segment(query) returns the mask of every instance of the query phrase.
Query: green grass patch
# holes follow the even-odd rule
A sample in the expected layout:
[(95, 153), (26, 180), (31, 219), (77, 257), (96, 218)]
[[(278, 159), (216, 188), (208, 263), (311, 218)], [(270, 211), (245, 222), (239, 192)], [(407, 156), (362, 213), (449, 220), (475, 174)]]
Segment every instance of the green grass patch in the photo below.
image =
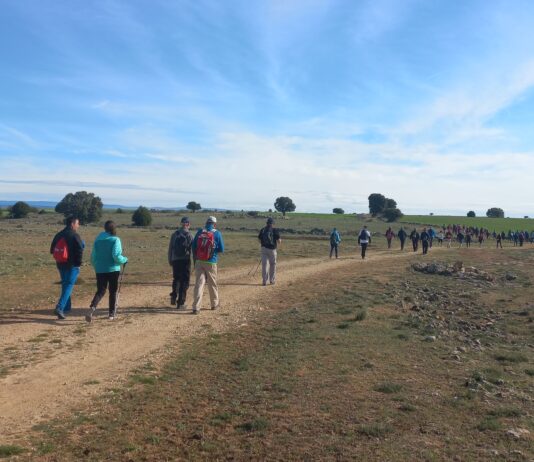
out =
[(374, 387), (374, 390), (381, 393), (388, 394), (392, 394), (400, 392), (402, 389), (402, 385), (392, 382), (387, 381), (379, 384)]
[(370, 437), (378, 438), (383, 437), (392, 432), (393, 432), (393, 427), (390, 425), (382, 423), (371, 423), (369, 424), (364, 424), (359, 427), (358, 432), (363, 435)]
[(157, 383), (157, 378), (153, 376), (150, 376), (138, 374), (135, 374), (130, 377), (131, 382), (141, 384), (153, 385)]
[(22, 454), (22, 453), (26, 452), (26, 449), (22, 447), (15, 445), (0, 445), (0, 458), (5, 458), (13, 456)]
[(488, 411), (488, 415), (494, 417), (508, 417), (510, 418), (523, 416), (525, 412), (518, 408), (514, 407), (499, 407)]
[(504, 363), (514, 363), (527, 362), (528, 358), (522, 354), (521, 353), (513, 352), (501, 352), (496, 354), (495, 353), (494, 358), (498, 361)]
[(236, 427), (239, 430), (248, 433), (261, 431), (265, 430), (269, 427), (269, 423), (266, 419), (262, 418), (256, 418), (256, 419), (242, 423)]
[(486, 418), (477, 425), (476, 429), (483, 432), (486, 431), (497, 431), (502, 429), (503, 428), (501, 422), (494, 418)]

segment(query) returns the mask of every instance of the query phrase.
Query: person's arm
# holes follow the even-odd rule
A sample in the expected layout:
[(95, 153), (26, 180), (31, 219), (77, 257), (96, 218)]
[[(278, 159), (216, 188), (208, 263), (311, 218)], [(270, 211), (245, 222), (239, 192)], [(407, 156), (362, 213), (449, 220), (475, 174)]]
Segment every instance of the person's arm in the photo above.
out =
[(278, 230), (276, 230), (276, 241), (278, 245), (280, 245), (282, 241), (281, 238), (280, 234)]
[(122, 246), (121, 242), (119, 238), (116, 238), (114, 244), (112, 248), (112, 255), (113, 259), (116, 263), (120, 265), (124, 264), (128, 262), (128, 258), (122, 255)]
[(83, 245), (82, 241), (80, 237), (77, 233), (73, 233), (71, 241), (72, 253), (73, 253), (71, 261), (74, 267), (80, 267), (82, 263), (83, 251)]
[(224, 253), (224, 242), (222, 236), (223, 235), (219, 232), (217, 232), (217, 242), (216, 240), (217, 251), (220, 253)]

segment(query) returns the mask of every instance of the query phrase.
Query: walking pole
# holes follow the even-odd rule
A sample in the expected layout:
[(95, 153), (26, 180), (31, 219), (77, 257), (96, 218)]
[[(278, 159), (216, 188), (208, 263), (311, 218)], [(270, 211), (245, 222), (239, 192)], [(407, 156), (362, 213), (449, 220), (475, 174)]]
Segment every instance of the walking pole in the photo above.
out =
[(261, 257), (255, 268), (253, 264), (253, 267), (249, 270), (248, 275), (249, 276), (255, 276), (256, 273), (258, 269), (260, 264), (261, 264)]
[(124, 263), (122, 271), (120, 276), (118, 288), (117, 293), (115, 308), (113, 315), (115, 316), (117, 312), (117, 310), (119, 306), (120, 292), (124, 275), (127, 263), (128, 262)]

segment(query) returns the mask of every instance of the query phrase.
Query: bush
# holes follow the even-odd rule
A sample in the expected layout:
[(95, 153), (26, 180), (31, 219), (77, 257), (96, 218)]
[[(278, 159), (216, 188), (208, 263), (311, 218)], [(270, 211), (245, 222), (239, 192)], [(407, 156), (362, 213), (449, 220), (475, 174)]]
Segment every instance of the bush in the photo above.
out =
[(486, 213), (486, 216), (490, 218), (504, 218), (504, 213), (503, 209), (495, 207), (488, 209)]
[(190, 201), (186, 206), (187, 209), (194, 213), (202, 208), (200, 204), (194, 201)]
[(249, 211), (248, 210), (247, 215), (254, 218), (258, 217), (259, 213), (258, 211)]
[(467, 213), (467, 217), (472, 217), (472, 218), (476, 217), (476, 213), (474, 211), (470, 211)]
[(401, 218), (403, 214), (400, 209), (396, 208), (389, 208), (385, 210), (384, 209), (383, 215), (387, 222), (394, 222)]
[(152, 217), (151, 213), (146, 207), (140, 206), (139, 206), (137, 210), (133, 213), (132, 217), (132, 221), (135, 226), (148, 226), (150, 225), (152, 221)]
[(100, 198), (93, 193), (89, 193), (85, 191), (80, 191), (73, 194), (71, 193), (67, 194), (55, 207), (55, 211), (64, 215), (65, 217), (72, 216), (79, 218), (80, 224), (85, 224), (94, 222), (98, 222), (102, 215), (103, 204)]
[(115, 213), (119, 214), (123, 214), (124, 212), (122, 208), (117, 208)]
[(343, 209), (341, 208), (334, 208), (333, 211), (334, 214), (343, 214), (345, 213)]
[(47, 214), (45, 213), (47, 212), (43, 209), (39, 210), (38, 214), (41, 215)]
[(13, 206), (11, 206), (9, 210), (10, 212), (9, 216), (12, 218), (18, 219), (27, 217), (30, 212), (32, 211), (32, 207), (30, 207), (30, 205), (25, 202), (21, 201), (18, 201), (20, 202), (16, 202)]

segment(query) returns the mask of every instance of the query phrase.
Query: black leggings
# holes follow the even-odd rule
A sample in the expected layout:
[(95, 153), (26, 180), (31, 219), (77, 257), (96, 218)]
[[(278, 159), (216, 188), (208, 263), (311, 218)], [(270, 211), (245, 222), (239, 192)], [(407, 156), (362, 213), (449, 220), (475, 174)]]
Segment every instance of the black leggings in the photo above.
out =
[(97, 285), (97, 291), (95, 294), (90, 306), (96, 309), (96, 308), (103, 297), (109, 284), (109, 311), (110, 315), (114, 314), (116, 306), (117, 294), (120, 271), (105, 273), (96, 273)]

